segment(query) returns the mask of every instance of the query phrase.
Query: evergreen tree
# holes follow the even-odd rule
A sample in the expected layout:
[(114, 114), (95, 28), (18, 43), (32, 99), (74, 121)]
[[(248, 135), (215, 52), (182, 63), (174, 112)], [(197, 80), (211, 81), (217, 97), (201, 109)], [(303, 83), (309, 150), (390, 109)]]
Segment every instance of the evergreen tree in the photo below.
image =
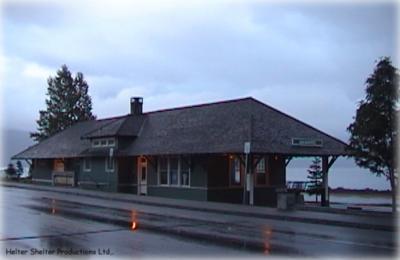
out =
[(385, 176), (390, 182), (392, 194), (392, 210), (396, 211), (396, 197), (397, 183), (396, 168), (394, 154), (397, 136), (397, 131), (395, 122), (398, 111), (396, 109), (398, 102), (398, 76), (397, 69), (392, 66), (390, 58), (384, 57), (378, 61), (374, 71), (366, 81), (366, 97), (359, 104), (354, 121), (347, 129), (351, 133), (348, 150), (355, 159), (356, 164), (361, 167), (367, 168), (374, 174), (378, 176)]
[(40, 141), (54, 134), (63, 130), (77, 122), (95, 119), (95, 116), (91, 113), (92, 105), (91, 98), (88, 94), (88, 85), (86, 82), (82, 73), (77, 73), (74, 79), (66, 65), (63, 65), (57, 72), (56, 77), (49, 77), (48, 82), (47, 96), (46, 103), (47, 109), (39, 111), (39, 116), (37, 132), (29, 134), (36, 141)]
[(22, 175), (23, 173), (23, 168), (22, 164), (20, 160), (18, 160), (16, 164), (17, 172), (18, 175)]
[(307, 179), (308, 178), (309, 179), (311, 184), (308, 188), (308, 192), (311, 196), (311, 194), (315, 194), (316, 196), (316, 202), (318, 202), (318, 196), (321, 192), (322, 179), (321, 160), (319, 157), (315, 157), (313, 160), (311, 165), (309, 166)]

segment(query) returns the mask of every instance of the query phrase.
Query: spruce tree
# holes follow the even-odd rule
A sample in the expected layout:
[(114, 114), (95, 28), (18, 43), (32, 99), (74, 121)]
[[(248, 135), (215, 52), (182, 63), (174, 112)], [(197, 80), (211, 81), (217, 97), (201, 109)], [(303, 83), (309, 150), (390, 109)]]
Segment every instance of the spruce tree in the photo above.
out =
[(311, 194), (315, 194), (316, 196), (316, 202), (318, 202), (318, 196), (321, 192), (322, 176), (321, 164), (321, 160), (319, 157), (315, 157), (313, 160), (311, 165), (309, 166), (307, 179), (308, 178), (309, 179), (311, 184), (308, 188), (308, 193)]
[(17, 172), (18, 175), (22, 175), (23, 173), (23, 168), (22, 164), (20, 160), (18, 160), (16, 164)]
[(392, 195), (392, 210), (396, 211), (396, 198), (397, 182), (395, 158), (395, 148), (397, 141), (397, 136), (396, 119), (398, 112), (397, 108), (398, 104), (398, 76), (397, 69), (391, 63), (390, 58), (384, 57), (378, 61), (373, 73), (366, 80), (366, 98), (360, 102), (354, 120), (347, 129), (351, 134), (349, 142), (348, 150), (358, 166), (369, 169), (371, 173), (381, 176), (385, 176), (390, 182)]
[(56, 77), (50, 77), (47, 81), (48, 84), (46, 104), (46, 110), (39, 110), (39, 119), (36, 121), (38, 125), (37, 132), (31, 133), (30, 136), (36, 141), (41, 141), (50, 136), (63, 130), (77, 122), (95, 119), (95, 116), (91, 113), (92, 105), (91, 98), (88, 94), (88, 85), (82, 73), (77, 73), (75, 77), (73, 78), (67, 66), (63, 65), (57, 72)]

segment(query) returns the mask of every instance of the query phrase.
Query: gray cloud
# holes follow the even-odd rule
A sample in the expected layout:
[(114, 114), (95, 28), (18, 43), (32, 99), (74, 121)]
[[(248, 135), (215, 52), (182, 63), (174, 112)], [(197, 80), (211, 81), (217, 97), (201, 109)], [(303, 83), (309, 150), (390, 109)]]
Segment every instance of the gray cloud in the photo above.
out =
[(64, 8), (61, 2), (51, 1), (35, 1), (37, 2), (29, 1), (4, 1), (2, 4), (3, 18), (19, 25), (35, 24), (35, 25), (47, 27), (50, 26), (59, 26), (65, 20), (68, 15), (72, 15), (65, 12), (69, 9)]
[[(375, 60), (381, 56), (394, 56), (396, 52), (395, 38), (396, 34), (394, 4), (337, 4), (313, 5), (297, 4), (283, 5), (258, 2), (221, 3), (207, 2), (196, 3), (188, 1), (176, 6), (140, 5), (136, 2), (125, 6), (87, 3), (77, 4), (52, 4), (46, 3), (14, 6), (10, 1), (3, 8), (8, 14), (3, 17), (4, 37), (3, 53), (11, 62), (5, 74), (4, 95), (10, 97), (5, 105), (6, 123), (14, 127), (33, 128), (38, 108), (43, 108), (46, 77), (34, 79), (22, 73), (27, 63), (33, 63), (55, 73), (61, 64), (67, 64), (73, 72), (82, 71), (90, 84), (90, 92), (93, 97), (95, 113), (101, 117), (128, 113), (128, 96), (137, 94), (145, 96), (145, 109), (150, 110), (251, 95), (343, 139), (348, 138), (345, 129), (355, 112), (356, 101), (363, 96), (363, 85), (366, 78), (373, 70)], [(30, 111), (18, 110), (15, 105), (18, 99), (29, 100), (31, 105)], [(29, 99), (25, 93), (25, 87), (29, 85)]]

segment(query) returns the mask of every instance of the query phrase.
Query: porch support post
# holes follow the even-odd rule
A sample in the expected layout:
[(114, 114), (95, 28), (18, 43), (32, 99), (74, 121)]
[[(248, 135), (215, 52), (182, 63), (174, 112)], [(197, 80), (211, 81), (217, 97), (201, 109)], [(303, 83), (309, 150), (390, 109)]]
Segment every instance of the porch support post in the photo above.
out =
[(29, 159), (24, 159), (26, 163), (30, 166), (32, 166), (32, 162), (29, 161)]
[(285, 160), (285, 167), (287, 167), (291, 160), (292, 160), (293, 156), (288, 156)]
[(248, 203), (247, 197), (248, 199), (247, 192), (247, 186), (246, 188), (247, 183), (248, 163), (248, 154), (245, 154), (244, 166), (243, 183), (243, 192), (242, 201), (244, 205), (247, 205)]
[(322, 182), (323, 190), (321, 196), (321, 206), (329, 207), (329, 193), (328, 176), (328, 172), (329, 168), (328, 163), (328, 156), (322, 156)]

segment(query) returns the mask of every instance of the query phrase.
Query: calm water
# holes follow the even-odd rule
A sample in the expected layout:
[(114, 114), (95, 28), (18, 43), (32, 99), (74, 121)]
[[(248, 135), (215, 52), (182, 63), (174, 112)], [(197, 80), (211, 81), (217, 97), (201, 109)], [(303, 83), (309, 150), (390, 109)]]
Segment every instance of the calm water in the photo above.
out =
[[(385, 177), (378, 177), (372, 174), (367, 170), (356, 167), (332, 167), (329, 171), (329, 175), (328, 179), (330, 188), (336, 188), (341, 187), (351, 189), (365, 189), (367, 188), (379, 190), (390, 190), (390, 184)], [(307, 171), (308, 167), (287, 167), (287, 181), (308, 181), (307, 176), (308, 172)]]
[[(363, 169), (356, 166), (352, 159), (340, 158), (333, 165), (330, 169), (328, 181), (331, 188), (337, 188), (339, 187), (351, 189), (365, 189), (367, 188), (379, 190), (390, 190), (390, 184), (385, 177), (378, 177), (370, 172), (366, 169)], [(391, 198), (390, 194), (365, 194), (343, 193), (331, 193), (330, 198), (330, 202), (356, 204), (391, 204)], [(287, 168), (287, 181), (308, 181), (307, 177), (308, 173), (307, 170), (311, 162), (312, 158), (306, 159), (294, 159)], [(307, 194), (304, 194), (305, 201), (315, 201), (315, 196), (311, 196)]]
[[(390, 194), (367, 194), (335, 193), (331, 193), (330, 196), (330, 202), (336, 203), (357, 204), (368, 204), (372, 205), (391, 204), (391, 198)], [(306, 193), (304, 193), (304, 200), (314, 202), (315, 200), (315, 195), (309, 195)], [(319, 197), (319, 202), (320, 200), (320, 195)]]

